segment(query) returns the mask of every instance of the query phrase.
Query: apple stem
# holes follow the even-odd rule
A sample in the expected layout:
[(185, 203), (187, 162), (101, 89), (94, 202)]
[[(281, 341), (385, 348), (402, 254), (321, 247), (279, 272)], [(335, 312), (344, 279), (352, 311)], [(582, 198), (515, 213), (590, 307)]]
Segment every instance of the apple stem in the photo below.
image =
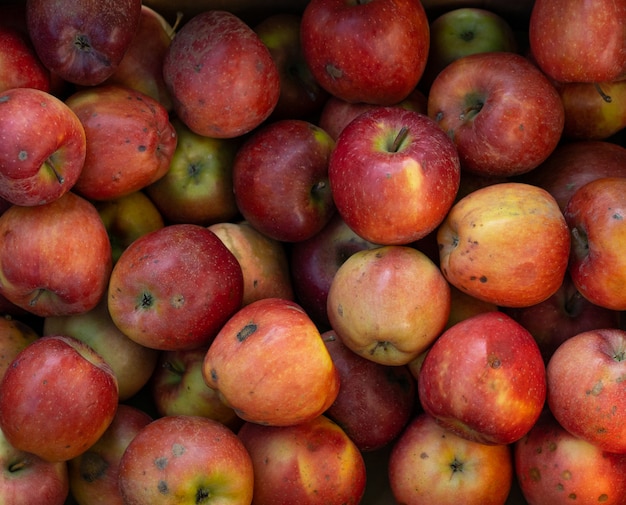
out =
[(41, 297), (45, 290), (43, 288), (39, 288), (36, 292), (35, 296), (29, 301), (29, 304), (31, 307), (36, 305), (40, 297)]
[(53, 162), (49, 159), (46, 162), (47, 167), (51, 169), (56, 178), (59, 183), (59, 184), (63, 184), (65, 181), (64, 177), (57, 171), (55, 166)]
[(27, 461), (23, 460), (20, 461), (10, 465), (8, 469), (11, 473), (17, 472), (25, 468), (27, 464)]
[(399, 131), (394, 140), (391, 146), (390, 152), (398, 152), (400, 148), (400, 147), (406, 138), (407, 138), (409, 131), (408, 127), (404, 126), (399, 130)]
[(611, 103), (612, 101), (612, 97), (604, 92), (598, 83), (594, 83), (594, 86), (596, 90), (602, 98), (606, 103)]

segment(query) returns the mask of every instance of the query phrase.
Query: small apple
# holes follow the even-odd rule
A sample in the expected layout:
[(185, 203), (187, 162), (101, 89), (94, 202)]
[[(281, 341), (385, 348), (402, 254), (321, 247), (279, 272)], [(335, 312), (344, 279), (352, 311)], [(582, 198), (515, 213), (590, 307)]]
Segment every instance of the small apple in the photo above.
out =
[(29, 0), (26, 4), (26, 17), (28, 33), (38, 55), (44, 65), (53, 72), (69, 82), (84, 86), (93, 86), (101, 83), (115, 71), (132, 41), (138, 27), (141, 10), (141, 0), (118, 0), (113, 8), (108, 3), (97, 0), (82, 1), (78, 4), (73, 2), (67, 3), (54, 0)]
[(236, 153), (233, 168), (233, 189), (238, 208), (245, 220), (262, 233), (276, 240), (287, 242), (295, 242), (308, 239), (321, 230), (328, 222), (335, 211), (335, 207), (328, 178), (329, 158), (336, 144), (324, 130), (306, 120), (286, 119), (270, 123), (253, 131)]
[(626, 331), (615, 328), (584, 331), (566, 340), (555, 350), (546, 367), (547, 387), (548, 385), (547, 404), (559, 424), (574, 435), (608, 452), (626, 453), (626, 409), (622, 401), (624, 393), (624, 377), (626, 373)]
[(321, 415), (333, 402), (337, 396), (340, 384), (338, 372), (316, 326), (302, 308), (293, 301), (276, 298), (265, 298), (244, 306), (228, 320), (210, 345), (203, 364), (203, 375), (208, 386), (219, 391), (226, 404), (233, 408), (242, 419), (266, 425), (283, 426), (301, 423)]
[(421, 251), (407, 246), (384, 246), (376, 248), (365, 249), (352, 254), (338, 269), (333, 279), (328, 293), (327, 308), (330, 325), (345, 345), (360, 356), (384, 365), (403, 365), (408, 363), (432, 344), (445, 327), (450, 312), (450, 288), (438, 267)]
[(237, 137), (249, 132), (265, 121), (276, 107), (280, 94), (280, 78), (278, 70), (269, 50), (250, 26), (232, 12), (216, 9), (209, 9), (193, 16), (178, 31), (166, 53), (163, 65), (164, 80), (173, 100), (175, 113), (191, 130), (200, 135), (217, 138), (228, 138)]
[(353, 505), (359, 504), (364, 494), (366, 481), (366, 470), (363, 458), (358, 448), (341, 427), (324, 415), (290, 426), (264, 426), (256, 423), (246, 422), (237, 433), (250, 455), (254, 471), (254, 481), (253, 504), (258, 505), (319, 505), (329, 503), (337, 503)]
[(153, 349), (164, 350), (189, 349), (210, 343), (224, 323), (240, 308), (243, 294), (243, 277), (240, 265), (235, 257), (214, 233), (202, 226), (191, 224), (174, 224), (146, 234), (136, 240), (124, 251), (113, 268), (108, 285), (108, 309), (114, 324), (131, 339), (140, 344)]
[(15, 88), (34, 88), (46, 92), (51, 92), (51, 79), (50, 72), (42, 63), (37, 55), (27, 34), (12, 26), (0, 24), (0, 92)]
[(446, 330), (432, 345), (426, 354), (417, 377), (419, 399), (424, 410), (437, 419), (440, 424), (463, 438), (486, 444), (510, 444), (524, 436), (537, 420), (544, 406), (546, 395), (546, 378), (545, 367), (539, 347), (530, 333), (506, 314), (496, 311), (492, 311), (473, 316), (458, 323)]
[(489, 185), (472, 192), (456, 202), (437, 231), (437, 240), (439, 244), (440, 266), (444, 276), (452, 285), (476, 298), (501, 306), (518, 307), (536, 304), (552, 296), (560, 287), (567, 269), (570, 246), (570, 233), (562, 213), (553, 197), (544, 189), (526, 183), (509, 182)]
[(421, 504), (454, 505), (459, 503), (460, 496), (464, 505), (505, 505), (512, 486), (514, 475), (511, 449), (509, 445), (496, 444), (492, 445), (471, 441), (459, 436), (443, 427), (430, 415), (423, 412), (414, 417), (398, 440), (394, 442), (388, 464), (389, 483), (395, 499), (398, 503), (411, 504)]
[(142, 428), (129, 443), (121, 458), (119, 465), (119, 488), (125, 505), (169, 505), (173, 503), (194, 504), (215, 502), (221, 505), (251, 505), (254, 482), (253, 468), (251, 458), (240, 439), (228, 428), (215, 420), (194, 416), (165, 416), (157, 419)]
[(85, 343), (71, 337), (50, 335), (38, 339), (19, 353), (6, 371), (0, 383), (0, 428), (9, 442), (17, 449), (35, 454), (47, 461), (67, 461), (81, 454), (97, 441), (113, 420), (118, 404), (118, 388), (115, 376), (111, 368), (101, 356)]
[(49, 93), (33, 88), (13, 88), (0, 93), (0, 137), (4, 140), (0, 149), (0, 197), (17, 205), (38, 205), (52, 202), (67, 192), (75, 185), (81, 174), (86, 157), (87, 146), (85, 132), (81, 122), (74, 112), (62, 101)]
[(460, 167), (458, 154), (453, 142), (435, 122), (423, 114), (400, 107), (378, 107), (358, 116), (343, 129), (330, 156), (328, 174), (336, 207), (346, 224), (365, 240), (383, 245), (405, 245), (423, 237), (432, 231), (441, 223), (454, 201), (460, 182)]

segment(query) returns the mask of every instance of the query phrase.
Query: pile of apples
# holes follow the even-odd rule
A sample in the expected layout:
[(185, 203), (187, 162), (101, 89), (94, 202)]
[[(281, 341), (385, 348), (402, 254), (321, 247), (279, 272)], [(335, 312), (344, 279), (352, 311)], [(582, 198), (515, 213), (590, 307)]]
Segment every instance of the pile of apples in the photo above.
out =
[(0, 6), (0, 311), (0, 500), (5, 505), (161, 505), (474, 504), (487, 505), (626, 504), (626, 270), (626, 0), (490, 2), (416, 0), (170, 1), (27, 0)]

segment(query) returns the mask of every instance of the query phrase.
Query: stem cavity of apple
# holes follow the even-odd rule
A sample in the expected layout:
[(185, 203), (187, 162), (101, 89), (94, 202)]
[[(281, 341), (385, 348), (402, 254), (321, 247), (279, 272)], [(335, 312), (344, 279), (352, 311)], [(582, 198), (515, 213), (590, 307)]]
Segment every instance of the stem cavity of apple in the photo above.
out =
[(34, 297), (29, 301), (29, 306), (34, 307), (37, 303), (45, 291), (45, 289), (43, 288), (39, 288), (35, 293)]
[(389, 151), (394, 153), (399, 152), (402, 148), (409, 134), (409, 127), (403, 126), (398, 132), (391, 144), (389, 148)]
[(587, 234), (582, 230), (577, 227), (572, 227), (571, 231), (572, 241), (572, 246), (575, 252), (578, 257), (586, 257), (589, 253), (589, 244)]
[(50, 169), (54, 175), (60, 185), (64, 184), (65, 180), (61, 173), (57, 170), (55, 165), (51, 158), (49, 158), (44, 162), (44, 166)]

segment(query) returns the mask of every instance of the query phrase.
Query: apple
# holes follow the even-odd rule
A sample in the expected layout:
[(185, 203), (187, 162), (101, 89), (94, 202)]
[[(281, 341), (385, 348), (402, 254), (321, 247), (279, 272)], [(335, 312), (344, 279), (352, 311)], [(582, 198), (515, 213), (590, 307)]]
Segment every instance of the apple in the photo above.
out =
[(169, 120), (168, 111), (157, 101), (139, 91), (116, 85), (102, 85), (83, 89), (74, 93), (64, 101), (79, 118), (85, 130), (87, 142), (86, 157), (80, 176), (74, 186), (76, 192), (91, 200), (104, 200), (117, 198), (141, 189), (165, 175), (167, 171), (177, 144), (176, 131)]
[(301, 46), (300, 35), (301, 16), (287, 11), (270, 14), (254, 26), (254, 30), (262, 42), (267, 46), (279, 72), (280, 80), (280, 93), (278, 101), (270, 116), (269, 120), (290, 119), (307, 119), (317, 114), (329, 96), (328, 92), (322, 87), (313, 76), (304, 57)]
[(347, 347), (333, 330), (323, 332), (322, 337), (340, 377), (340, 389), (337, 397), (331, 406), (326, 410), (325, 415), (337, 423), (354, 443), (361, 452), (375, 451), (394, 441), (398, 437), (413, 415), (417, 404), (417, 390), (415, 380), (407, 366), (395, 366), (383, 365), (358, 355)]
[(434, 18), (430, 24), (430, 37), (429, 54), (423, 76), (419, 83), (420, 88), (428, 89), (440, 71), (453, 61), (462, 57), (472, 54), (498, 51), (503, 52), (518, 52), (519, 46), (516, 35), (509, 21), (493, 10), (475, 7), (458, 7), (450, 10)]
[(626, 39), (623, 28), (626, 21), (626, 6), (621, 2), (603, 0), (591, 2), (581, 2), (570, 0), (535, 0), (527, 28), (531, 55), (543, 72), (558, 82), (585, 82), (598, 83), (612, 81), (624, 75), (626, 71)]
[(336, 503), (356, 505), (360, 503), (364, 493), (366, 481), (366, 470), (363, 458), (358, 448), (341, 427), (324, 415), (290, 426), (265, 426), (247, 421), (238, 432), (238, 436), (250, 455), (254, 471), (254, 483), (253, 504), (258, 505), (319, 505), (329, 503)]
[(609, 309), (621, 311), (626, 309), (626, 294), (623, 289), (626, 276), (622, 251), (622, 245), (626, 240), (626, 228), (622, 211), (626, 200), (626, 177), (602, 177), (588, 182), (579, 188), (570, 199), (564, 211), (564, 215), (572, 237), (571, 257), (568, 269), (575, 286), (586, 299), (595, 304)]
[(173, 100), (174, 110), (180, 119), (195, 133), (209, 137), (226, 138), (237, 137), (249, 132), (265, 121), (276, 107), (280, 94), (280, 75), (269, 50), (250, 26), (235, 14), (220, 9), (211, 9), (195, 15), (180, 28), (168, 48), (163, 64), (163, 73), (166, 85)]
[(158, 358), (158, 351), (141, 345), (132, 340), (117, 328), (108, 312), (107, 299), (104, 295), (94, 308), (84, 312), (65, 316), (51, 316), (43, 318), (41, 335), (66, 335), (85, 342), (105, 360), (114, 372), (118, 385), (118, 396), (120, 401), (126, 401), (139, 392), (149, 381), (155, 369)]
[(586, 183), (597, 178), (611, 176), (626, 177), (626, 146), (603, 140), (580, 140), (561, 143), (546, 160), (535, 169), (522, 176), (522, 181), (546, 189), (556, 200), (560, 208), (563, 212), (569, 200), (576, 190)]
[(304, 57), (314, 77), (330, 94), (350, 102), (366, 102), (381, 105), (391, 105), (403, 100), (417, 85), (425, 68), (429, 47), (429, 22), (422, 4), (413, 0), (386, 0), (371, 2), (346, 2), (342, 0), (311, 0), (304, 9), (301, 21), (301, 45)]
[(338, 213), (335, 213), (325, 227), (309, 239), (293, 243), (289, 249), (289, 264), (293, 289), (298, 302), (318, 326), (324, 330), (331, 328), (328, 319), (327, 304), (328, 292), (333, 279), (339, 267), (354, 253), (361, 250), (374, 248), (378, 246), (360, 237), (348, 226)]
[(164, 505), (173, 503), (192, 504), (216, 502), (225, 505), (251, 505), (254, 479), (251, 457), (236, 434), (219, 422), (198, 416), (165, 416), (157, 419), (145, 426), (129, 443), (121, 458), (119, 465), (119, 486), (125, 505)]
[(13, 88), (0, 93), (0, 136), (4, 139), (0, 153), (0, 197), (14, 204), (28, 206), (49, 203), (63, 195), (75, 185), (82, 171), (87, 149), (85, 131), (78, 117), (64, 102), (47, 92), (34, 88)]
[(54, 201), (47, 204), (35, 206), (13, 206), (0, 215), (0, 236), (4, 237), (0, 245), (0, 293), (8, 300), (29, 313), (42, 317), (80, 313), (94, 308), (106, 292), (112, 267), (111, 248), (106, 230), (95, 207), (90, 202), (70, 191)]
[(107, 231), (111, 245), (113, 263), (117, 262), (121, 254), (131, 243), (144, 234), (163, 228), (165, 223), (160, 211), (144, 191), (138, 190), (113, 199), (93, 202), (100, 216)]
[(508, 182), (489, 185), (472, 192), (456, 202), (437, 231), (437, 241), (439, 245), (440, 267), (445, 277), (452, 285), (476, 298), (505, 307), (519, 307), (533, 305), (551, 297), (560, 287), (567, 269), (570, 245), (570, 233), (562, 213), (553, 197), (544, 189), (528, 184), (516, 182)]
[(160, 352), (158, 363), (155, 369), (150, 382), (150, 389), (151, 397), (160, 416), (182, 415), (199, 416), (216, 420), (235, 431), (243, 422), (232, 409), (223, 402), (217, 391), (208, 387), (205, 382), (202, 371), (204, 359), (207, 351), (206, 347), (201, 347), (188, 350), (164, 351)]
[(414, 417), (399, 439), (394, 442), (388, 464), (389, 481), (395, 500), (399, 503), (410, 505), (426, 503), (442, 505), (457, 504), (461, 498), (464, 505), (505, 505), (513, 483), (514, 473), (512, 458), (512, 451), (510, 445), (496, 444), (490, 445), (468, 440), (455, 434), (442, 426), (429, 414), (422, 412)]
[(546, 399), (546, 375), (544, 362), (537, 343), (527, 330), (507, 315), (497, 310), (473, 316), (458, 323), (446, 330), (432, 345), (425, 356), (417, 377), (419, 399), (424, 411), (430, 414), (444, 427), (466, 439), (486, 444), (511, 444), (526, 434), (538, 419)]
[(616, 328), (608, 328), (585, 331), (571, 337), (565, 341), (555, 350), (546, 367), (547, 387), (548, 385), (547, 404), (559, 424), (572, 434), (608, 452), (626, 453), (626, 411), (621, 400), (624, 394), (624, 386), (623, 382), (626, 366), (624, 355), (626, 348), (626, 331)]
[(31, 343), (38, 339), (40, 336), (33, 326), (18, 319), (6, 315), (0, 318), (0, 380), (11, 363), (19, 353)]
[(571, 434), (556, 421), (550, 411), (546, 410), (528, 434), (514, 444), (514, 463), (517, 480), (526, 502), (530, 505), (549, 505), (566, 502), (587, 503), (600, 503), (610, 505), (620, 505), (626, 495), (626, 455), (622, 454), (610, 453)]
[(426, 115), (399, 107), (379, 107), (357, 117), (343, 129), (330, 156), (328, 171), (331, 189), (337, 210), (346, 224), (365, 240), (383, 245), (405, 245), (426, 236), (442, 222), (454, 200), (460, 184), (460, 167), (458, 154), (453, 142), (437, 124)]
[(336, 398), (340, 387), (339, 374), (315, 324), (299, 305), (292, 301), (278, 298), (265, 298), (244, 306), (227, 321), (210, 345), (203, 364), (203, 376), (208, 386), (219, 391), (226, 404), (233, 408), (241, 418), (246, 421), (275, 426), (291, 425), (311, 420), (326, 411)]
[(448, 319), (450, 308), (450, 287), (438, 267), (422, 251), (406, 246), (382, 246), (377, 248), (361, 250), (351, 255), (338, 269), (331, 283), (327, 299), (328, 318), (332, 328), (347, 347), (362, 357), (384, 365), (405, 365), (431, 345), (443, 330)]
[(51, 92), (51, 78), (49, 70), (43, 65), (36, 53), (27, 33), (8, 25), (0, 24), (0, 92), (15, 88), (34, 88), (46, 92)]
[(186, 223), (206, 226), (216, 223), (233, 220), (240, 215), (233, 192), (233, 183), (232, 176), (234, 159), (240, 144), (239, 140), (207, 137), (194, 133), (179, 118), (173, 118), (171, 122), (177, 134), (177, 143), (167, 171), (163, 177), (145, 187), (145, 192), (168, 223)]
[(53, 0), (28, 0), (25, 5), (28, 34), (42, 63), (50, 70), (69, 82), (84, 86), (93, 86), (101, 83), (114, 72), (132, 41), (139, 23), (141, 8), (141, 0), (119, 0), (112, 9), (109, 4), (94, 0), (83, 1), (79, 4), (60, 2)]
[(0, 427), (9, 443), (17, 449), (32, 453), (47, 461), (67, 461), (81, 454), (97, 441), (113, 420), (118, 404), (118, 384), (112, 369), (101, 356), (85, 343), (74, 338), (60, 335), (49, 335), (37, 339), (18, 354), (6, 371), (0, 383)]
[(295, 296), (290, 275), (289, 262), (286, 245), (261, 233), (244, 220), (236, 222), (221, 222), (208, 226), (208, 229), (215, 233), (229, 250), (233, 253), (241, 266), (244, 282), (242, 306), (244, 306), (262, 298), (280, 298), (293, 300)]
[(462, 168), (466, 171), (487, 175), (513, 176), (531, 171), (549, 156), (560, 141), (564, 125), (564, 107), (556, 87), (536, 66), (523, 56), (516, 53), (496, 51), (471, 54), (454, 60), (439, 73), (433, 82), (428, 95), (428, 114), (453, 140), (458, 150)]
[(174, 29), (162, 15), (146, 5), (142, 4), (138, 25), (134, 36), (131, 42), (114, 72), (103, 83), (121, 85), (137, 90), (159, 102), (168, 111), (173, 110), (173, 103), (165, 83), (162, 70), (165, 54), (174, 35)]
[(79, 505), (124, 505), (118, 484), (119, 470), (119, 464), (122, 456), (129, 444), (139, 432), (153, 420), (151, 416), (138, 408), (123, 404), (119, 404), (116, 414), (108, 428), (94, 444), (85, 452), (67, 462), (69, 480), (71, 495)]
[(266, 236), (284, 242), (296, 242), (310, 238), (326, 225), (335, 211), (335, 207), (328, 178), (329, 158), (336, 144), (325, 131), (306, 120), (286, 119), (270, 123), (255, 130), (245, 141), (236, 154), (233, 166), (233, 189), (237, 206), (244, 219)]
[(514, 308), (502, 308), (504, 312), (518, 322), (532, 334), (539, 346), (546, 364), (554, 352), (562, 342), (575, 335), (584, 331), (602, 328), (618, 328), (620, 324), (620, 312), (596, 305), (584, 298), (575, 286), (570, 275), (566, 273), (562, 285), (554, 294), (544, 301), (531, 306)]
[(235, 257), (214, 233), (202, 226), (191, 224), (174, 224), (146, 234), (134, 241), (122, 254), (113, 268), (109, 282), (107, 300), (109, 312), (115, 325), (133, 341), (150, 348), (160, 350), (189, 349), (209, 344), (222, 326), (241, 306), (243, 291), (243, 277), (240, 265)]
[(49, 505), (64, 505), (69, 495), (69, 485), (68, 468), (66, 462), (48, 462), (37, 456), (27, 452), (19, 450), (12, 446), (0, 429), (0, 502), (13, 505), (38, 505), (42, 503)]

